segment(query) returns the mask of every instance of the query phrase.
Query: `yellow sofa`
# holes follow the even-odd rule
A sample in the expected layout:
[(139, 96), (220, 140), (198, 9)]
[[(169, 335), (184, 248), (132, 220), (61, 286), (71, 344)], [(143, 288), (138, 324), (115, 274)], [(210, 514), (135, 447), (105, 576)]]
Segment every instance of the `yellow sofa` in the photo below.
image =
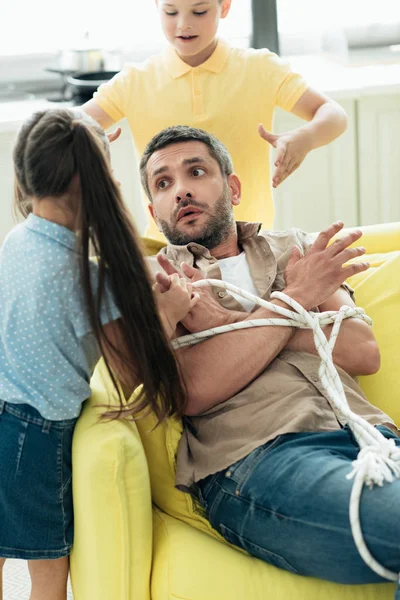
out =
[[(112, 387), (100, 363), (92, 380), (92, 396), (85, 406), (76, 428), (73, 449), (75, 524), (75, 539), (71, 560), (71, 575), (74, 600), (208, 600), (279, 600), (295, 598), (299, 600), (391, 600), (394, 594), (394, 584), (344, 586), (291, 574), (264, 563), (230, 546), (212, 529), (190, 497), (176, 490), (173, 485), (176, 448), (180, 439), (181, 423), (172, 420), (154, 429), (154, 418), (150, 417), (136, 423), (123, 421), (99, 421), (100, 406), (114, 401)], [(400, 384), (400, 222), (364, 228), (364, 241), (372, 266), (370, 270), (353, 278), (350, 283), (356, 290), (358, 304), (374, 319), (374, 330), (381, 347), (382, 364), (380, 372), (371, 377), (361, 379), (361, 384), (371, 401), (389, 413), (400, 424), (399, 388)], [(160, 244), (147, 240), (148, 253), (157, 252)]]

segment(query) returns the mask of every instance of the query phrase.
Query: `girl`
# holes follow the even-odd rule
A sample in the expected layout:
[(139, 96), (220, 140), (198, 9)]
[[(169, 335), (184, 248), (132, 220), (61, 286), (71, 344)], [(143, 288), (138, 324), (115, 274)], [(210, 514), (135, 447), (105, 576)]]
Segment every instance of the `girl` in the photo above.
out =
[[(177, 366), (168, 342), (177, 324), (198, 300), (185, 281), (176, 276), (165, 294), (156, 286), (153, 294), (138, 238), (111, 172), (108, 140), (102, 128), (82, 112), (58, 109), (36, 113), (23, 124), (15, 146), (16, 207), (27, 218), (10, 232), (0, 252), (0, 569), (7, 558), (27, 559), (32, 582), (31, 600), (65, 600), (68, 560), (73, 538), (73, 522), (71, 480), (71, 444), (74, 427), (83, 401), (90, 396), (90, 376), (102, 354), (115, 386), (117, 378), (121, 380), (129, 398), (133, 388), (142, 383), (141, 394), (132, 402), (124, 402), (119, 391), (120, 408), (106, 413), (115, 418), (136, 416), (139, 412), (154, 410), (159, 420), (183, 413), (185, 398)], [(89, 246), (94, 249), (98, 261), (89, 260)]]

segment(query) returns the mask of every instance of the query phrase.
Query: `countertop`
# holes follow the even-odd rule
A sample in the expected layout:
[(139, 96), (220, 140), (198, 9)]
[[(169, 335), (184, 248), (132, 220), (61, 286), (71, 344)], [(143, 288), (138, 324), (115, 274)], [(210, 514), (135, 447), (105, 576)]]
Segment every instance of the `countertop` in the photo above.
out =
[[(362, 66), (347, 66), (339, 62), (319, 56), (297, 56), (288, 58), (294, 71), (301, 73), (307, 80), (311, 86), (325, 93), (336, 100), (347, 99), (357, 99), (367, 96), (377, 95), (400, 94), (400, 55), (399, 61), (385, 64), (373, 64)], [(45, 97), (19, 101), (0, 102), (0, 131), (14, 131), (26, 117), (34, 111), (49, 107), (64, 106), (71, 106), (71, 102), (61, 103), (48, 102)]]

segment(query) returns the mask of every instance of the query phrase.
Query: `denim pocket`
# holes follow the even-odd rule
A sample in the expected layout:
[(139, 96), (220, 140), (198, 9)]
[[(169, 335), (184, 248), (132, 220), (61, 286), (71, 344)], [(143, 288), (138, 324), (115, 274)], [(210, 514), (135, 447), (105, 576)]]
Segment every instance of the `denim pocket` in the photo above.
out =
[(236, 533), (224, 525), (220, 523), (219, 528), (221, 534), (227, 542), (246, 551), (251, 555), (262, 560), (267, 563), (295, 574), (299, 574), (299, 571), (286, 561), (287, 560), (273, 552), (266, 549)]
[(240, 490), (245, 483), (250, 474), (251, 474), (259, 462), (270, 452), (281, 444), (286, 434), (282, 434), (277, 436), (277, 437), (258, 447), (245, 457), (229, 467), (225, 473), (225, 477), (229, 478), (235, 482)]

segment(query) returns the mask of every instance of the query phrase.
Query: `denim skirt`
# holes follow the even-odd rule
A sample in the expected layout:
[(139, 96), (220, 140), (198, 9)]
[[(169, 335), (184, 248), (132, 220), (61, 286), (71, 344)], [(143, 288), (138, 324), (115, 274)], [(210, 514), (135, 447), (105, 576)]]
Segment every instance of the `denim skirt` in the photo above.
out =
[(50, 421), (43, 418), (37, 410), (26, 404), (14, 404), (0, 400), (0, 558), (37, 559), (54, 559), (69, 555), (73, 540), (72, 466), (71, 461), (72, 440), (76, 419), (60, 421)]

